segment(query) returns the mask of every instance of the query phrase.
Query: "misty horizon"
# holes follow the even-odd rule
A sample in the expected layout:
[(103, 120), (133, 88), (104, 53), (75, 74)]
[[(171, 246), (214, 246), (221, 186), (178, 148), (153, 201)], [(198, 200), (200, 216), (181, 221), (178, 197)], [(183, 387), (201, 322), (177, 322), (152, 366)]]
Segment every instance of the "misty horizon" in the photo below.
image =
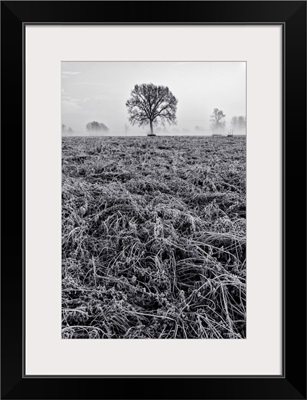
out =
[[(178, 103), (176, 116), (177, 121), (175, 125), (156, 126), (153, 131), (160, 136), (210, 136), (214, 132), (211, 128), (210, 118), (215, 107), (221, 110), (225, 113), (225, 125), (224, 134), (232, 130), (231, 118), (242, 116), (246, 119), (246, 62), (100, 62), (96, 62), (62, 62), (62, 78), (61, 97), (62, 125), (66, 125), (62, 136), (146, 136), (149, 131), (149, 126), (143, 127), (134, 126), (130, 124), (126, 104), (135, 85), (142, 83), (167, 86), (177, 99)], [(91, 121), (96, 121), (106, 126), (109, 131), (101, 132), (88, 132), (85, 127)], [(234, 129), (233, 135), (246, 134), (245, 130)], [(72, 132), (66, 132), (70, 127)]]

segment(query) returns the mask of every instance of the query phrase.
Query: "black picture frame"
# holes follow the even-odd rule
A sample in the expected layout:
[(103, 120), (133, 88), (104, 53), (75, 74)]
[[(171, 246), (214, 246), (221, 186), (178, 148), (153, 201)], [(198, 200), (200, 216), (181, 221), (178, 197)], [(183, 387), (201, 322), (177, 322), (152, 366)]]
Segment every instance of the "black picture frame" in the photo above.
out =
[[(306, 1), (191, 1), (141, 2), (69, 1), (2, 1), (1, 6), (1, 46), (2, 50), (1, 72), (2, 99), (1, 110), (1, 260), (1, 395), (3, 399), (196, 399), (306, 399), (306, 168)], [(60, 376), (56, 377), (34, 377), (24, 376), (24, 312), (24, 242), (25, 238), (24, 213), (25, 202), (24, 149), (25, 143), (24, 120), (24, 51), (23, 32), (26, 24), (165, 24), (176, 25), (213, 24), (236, 24), (251, 25), (256, 24), (282, 24), (284, 33), (283, 54), (283, 104), (284, 108), (283, 137), (283, 243), (284, 292), (283, 376), (253, 376), (209, 377), (203, 376), (181, 377), (177, 376), (85, 377)]]

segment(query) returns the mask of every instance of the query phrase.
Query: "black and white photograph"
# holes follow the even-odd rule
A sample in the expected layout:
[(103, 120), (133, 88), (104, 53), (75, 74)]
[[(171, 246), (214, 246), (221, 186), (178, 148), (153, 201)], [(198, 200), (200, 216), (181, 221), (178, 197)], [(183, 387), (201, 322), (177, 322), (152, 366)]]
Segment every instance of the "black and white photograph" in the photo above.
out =
[(246, 61), (145, 61), (62, 61), (61, 69), (62, 194), (62, 339), (246, 339), (246, 140), (247, 130), (246, 95)]

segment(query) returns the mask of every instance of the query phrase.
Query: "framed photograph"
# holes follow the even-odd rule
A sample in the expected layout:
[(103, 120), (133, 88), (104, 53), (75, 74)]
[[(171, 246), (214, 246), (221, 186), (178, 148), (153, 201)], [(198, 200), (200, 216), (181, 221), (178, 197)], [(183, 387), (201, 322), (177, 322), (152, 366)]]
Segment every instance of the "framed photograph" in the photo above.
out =
[(5, 399), (306, 399), (306, 1), (129, 2), (81, 1), (21, 2), (5, 1), (1, 3), (2, 85), (2, 230), (1, 397)]

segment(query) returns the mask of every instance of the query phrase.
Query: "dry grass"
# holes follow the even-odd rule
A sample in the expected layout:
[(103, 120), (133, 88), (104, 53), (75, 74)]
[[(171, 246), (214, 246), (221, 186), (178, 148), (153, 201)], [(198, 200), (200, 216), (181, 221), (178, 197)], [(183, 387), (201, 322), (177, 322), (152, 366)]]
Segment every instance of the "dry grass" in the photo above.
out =
[(62, 227), (62, 338), (246, 338), (246, 221), (245, 138), (166, 137), (102, 138), (75, 138), (63, 138)]

